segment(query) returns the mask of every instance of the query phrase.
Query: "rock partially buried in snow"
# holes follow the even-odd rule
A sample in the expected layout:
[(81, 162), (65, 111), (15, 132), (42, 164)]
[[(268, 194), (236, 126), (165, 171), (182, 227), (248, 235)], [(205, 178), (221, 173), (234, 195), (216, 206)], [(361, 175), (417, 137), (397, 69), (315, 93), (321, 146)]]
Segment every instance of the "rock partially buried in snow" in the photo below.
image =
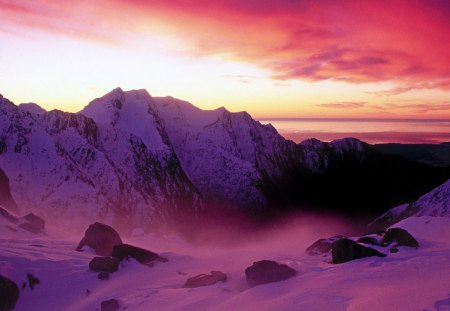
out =
[(89, 269), (95, 272), (103, 272), (112, 273), (118, 271), (119, 264), (120, 262), (117, 258), (111, 257), (94, 257), (89, 264)]
[(285, 280), (297, 275), (297, 271), (290, 267), (284, 264), (281, 264), (277, 262), (268, 260), (261, 260), (263, 261), (254, 262), (252, 266), (248, 267), (245, 271), (246, 277), (250, 285), (253, 286)]
[(13, 310), (17, 302), (19, 295), (19, 289), (15, 283), (7, 278), (2, 276), (0, 276), (0, 311), (8, 311)]
[(401, 228), (390, 228), (385, 234), (381, 242), (384, 246), (390, 245), (391, 243), (396, 242), (398, 247), (399, 246), (406, 246), (419, 248), (419, 244), (417, 240), (407, 231)]
[(123, 244), (119, 245), (115, 245), (112, 251), (112, 256), (120, 260), (121, 261), (127, 258), (133, 258), (142, 264), (148, 265), (152, 265), (156, 261), (165, 262), (169, 261), (167, 259), (162, 257), (155, 253), (148, 250), (127, 244)]
[(26, 221), (23, 223), (19, 224), (19, 227), (36, 234), (44, 231), (45, 227), (45, 221), (41, 218), (33, 213), (30, 213), (20, 219)]
[(110, 300), (102, 301), (101, 306), (101, 311), (116, 311), (120, 309), (122, 304), (121, 303), (121, 302), (115, 299), (108, 299)]
[(341, 236), (336, 236), (330, 238), (324, 239), (320, 239), (315, 242), (306, 249), (305, 253), (308, 255), (313, 256), (318, 255), (325, 254), (329, 253), (332, 247), (332, 243), (337, 240), (343, 237)]
[(97, 255), (104, 256), (111, 256), (112, 252), (114, 246), (122, 244), (122, 240), (116, 230), (109, 226), (98, 222), (96, 222), (87, 229), (83, 238), (76, 249), (78, 251), (82, 251), (82, 248), (86, 245), (90, 247), (94, 250)]
[(352, 260), (357, 259), (374, 256), (385, 257), (386, 255), (372, 248), (363, 246), (349, 239), (343, 238), (337, 241), (333, 242), (332, 247), (332, 262), (335, 264), (344, 263)]
[(209, 274), (201, 274), (194, 277), (189, 278), (186, 282), (183, 287), (192, 288), (204, 286), (208, 286), (213, 285), (219, 282), (226, 282), (227, 280), (227, 275), (220, 271), (211, 271), (211, 273)]

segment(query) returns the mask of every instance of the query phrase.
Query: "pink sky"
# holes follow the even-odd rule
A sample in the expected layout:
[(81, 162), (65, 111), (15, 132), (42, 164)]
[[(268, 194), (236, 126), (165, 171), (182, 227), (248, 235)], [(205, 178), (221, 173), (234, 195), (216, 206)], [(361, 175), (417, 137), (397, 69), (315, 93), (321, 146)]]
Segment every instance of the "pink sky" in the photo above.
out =
[(65, 2), (59, 1), (0, 1), (0, 39), (5, 47), (0, 53), (0, 65), (6, 69), (0, 75), (0, 92), (14, 101), (35, 101), (47, 108), (56, 108), (73, 111), (80, 110), (88, 101), (117, 86), (125, 88), (147, 88), (152, 95), (171, 95), (190, 101), (203, 108), (225, 106), (231, 110), (246, 110), (258, 117), (341, 117), (450, 118), (450, 2), (444, 0), (416, 1), (219, 1), (175, 1), (111, 0)]

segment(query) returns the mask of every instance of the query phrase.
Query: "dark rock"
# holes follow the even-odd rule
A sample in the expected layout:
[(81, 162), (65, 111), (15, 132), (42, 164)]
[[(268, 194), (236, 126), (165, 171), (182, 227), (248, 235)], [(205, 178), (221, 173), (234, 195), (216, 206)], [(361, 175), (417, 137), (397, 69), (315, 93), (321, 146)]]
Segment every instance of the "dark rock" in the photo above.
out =
[(382, 245), (389, 245), (393, 242), (396, 242), (398, 246), (406, 246), (419, 248), (419, 244), (417, 240), (407, 231), (403, 229), (399, 228), (391, 228), (386, 232), (381, 241)]
[(380, 241), (376, 238), (374, 237), (364, 236), (357, 239), (358, 244), (359, 243), (368, 244), (379, 246), (381, 245)]
[(76, 249), (78, 251), (82, 251), (83, 246), (87, 245), (88, 246), (95, 250), (97, 255), (106, 256), (111, 256), (113, 247), (122, 244), (122, 241), (118, 233), (111, 227), (102, 223), (96, 222), (87, 229), (83, 238)]
[(112, 251), (112, 256), (120, 260), (121, 261), (127, 258), (132, 258), (136, 259), (139, 263), (143, 264), (150, 265), (155, 261), (167, 262), (168, 260), (162, 257), (155, 253), (142, 248), (137, 247), (127, 244), (123, 244), (119, 245), (115, 245)]
[(326, 239), (319, 239), (306, 249), (305, 253), (308, 255), (313, 256), (317, 255), (326, 254), (331, 250), (332, 243), (337, 240), (343, 237), (339, 236), (336, 236)]
[(211, 271), (211, 273), (209, 274), (201, 274), (194, 277), (189, 278), (186, 282), (183, 287), (192, 288), (204, 286), (208, 286), (213, 285), (219, 282), (226, 282), (227, 280), (227, 275), (222, 272), (218, 271)]
[[(11, 194), (10, 188), (9, 179), (5, 172), (0, 168), (0, 205), (12, 212), (17, 213), (19, 212), (19, 208), (13, 198)], [(1, 147), (0, 145), (0, 155), (1, 153)]]
[(102, 301), (101, 304), (101, 311), (116, 311), (120, 309), (121, 305), (120, 301), (119, 301), (115, 299), (109, 299), (111, 300)]
[(117, 271), (119, 266), (120, 261), (116, 258), (112, 257), (94, 257), (89, 264), (89, 269), (95, 272), (105, 272), (112, 273)]
[(390, 248), (390, 253), (396, 253), (400, 250), (396, 247), (398, 246), (395, 246), (395, 245)]
[(36, 285), (40, 283), (40, 280), (34, 276), (30, 273), (27, 273), (27, 278), (29, 287), (33, 290), (35, 286)]
[(41, 232), (44, 231), (45, 227), (45, 221), (41, 218), (33, 213), (30, 213), (22, 218), (25, 222), (19, 225), (19, 227), (28, 231), (36, 234)]
[(366, 247), (355, 242), (349, 239), (343, 238), (339, 240), (332, 243), (332, 262), (335, 264), (344, 263), (352, 260), (361, 258), (374, 256), (385, 257), (386, 255), (376, 250), (369, 247)]
[(97, 279), (104, 280), (109, 280), (109, 273), (107, 272), (100, 272), (97, 277), (99, 278)]
[(13, 310), (17, 302), (19, 295), (19, 289), (17, 285), (12, 281), (5, 277), (1, 276), (0, 277), (0, 311), (8, 311)]
[(274, 261), (266, 260), (261, 260), (263, 261), (254, 262), (252, 266), (248, 267), (245, 271), (246, 277), (250, 285), (253, 286), (259, 285), (267, 283), (276, 282), (288, 279), (296, 275), (297, 275), (297, 271), (286, 265), (278, 263)]

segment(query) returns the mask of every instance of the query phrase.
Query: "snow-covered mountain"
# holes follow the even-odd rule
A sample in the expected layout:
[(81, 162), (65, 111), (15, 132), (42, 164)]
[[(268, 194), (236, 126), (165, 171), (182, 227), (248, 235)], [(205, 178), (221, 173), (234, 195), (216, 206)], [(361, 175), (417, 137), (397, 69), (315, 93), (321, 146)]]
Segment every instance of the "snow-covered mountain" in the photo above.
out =
[(386, 227), (392, 224), (412, 216), (450, 217), (450, 179), (441, 185), (413, 202), (400, 205), (388, 211), (376, 219), (370, 225), (375, 228)]
[(284, 138), (270, 125), (263, 125), (244, 112), (232, 113), (223, 108), (203, 111), (187, 102), (170, 97), (154, 98), (145, 90), (124, 91), (118, 88), (103, 96), (94, 100), (78, 113), (68, 113), (56, 110), (48, 112), (34, 104), (15, 105), (5, 98), (0, 97), (0, 166), (9, 178), (13, 197), (24, 212), (30, 211), (74, 219), (80, 216), (110, 222), (142, 224), (169, 218), (174, 214), (194, 215), (198, 211), (224, 206), (241, 207), (253, 210), (266, 210), (269, 206), (278, 211), (294, 207), (318, 207), (348, 212), (358, 210), (373, 213), (416, 198), (447, 179), (450, 173), (396, 157), (379, 153), (370, 146), (356, 139), (348, 138), (327, 143), (312, 139), (297, 144)]

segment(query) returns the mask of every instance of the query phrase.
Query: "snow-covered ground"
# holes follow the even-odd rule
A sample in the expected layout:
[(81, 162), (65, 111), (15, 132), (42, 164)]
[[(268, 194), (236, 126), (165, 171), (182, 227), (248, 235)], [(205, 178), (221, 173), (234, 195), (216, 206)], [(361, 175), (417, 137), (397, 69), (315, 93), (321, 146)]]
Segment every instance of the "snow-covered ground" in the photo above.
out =
[[(76, 236), (67, 234), (59, 229), (49, 227), (46, 234), (36, 235), (2, 229), (0, 243), (0, 274), (12, 279), (21, 287), (26, 280), (26, 274), (31, 273), (41, 281), (32, 291), (28, 286), (22, 290), (15, 310), (98, 310), (102, 301), (114, 298), (121, 301), (127, 310), (351, 310), (444, 310), (445, 306), (435, 306), (436, 301), (450, 299), (450, 217), (411, 217), (394, 226), (408, 230), (420, 243), (420, 249), (401, 247), (399, 252), (392, 254), (385, 248), (378, 248), (389, 255), (385, 258), (371, 257), (337, 265), (330, 264), (321, 257), (304, 256), (305, 248), (318, 238), (335, 233), (343, 228), (321, 224), (316, 227), (298, 223), (254, 238), (245, 242), (226, 243), (209, 241), (203, 244), (188, 242), (176, 236), (141, 235), (122, 239), (129, 243), (150, 249), (169, 259), (168, 263), (158, 263), (149, 268), (134, 261), (122, 262), (118, 272), (111, 274), (108, 281), (97, 280), (97, 273), (88, 271), (88, 265), (94, 254), (87, 252), (76, 252), (75, 248), (84, 232)], [(297, 276), (285, 281), (250, 288), (245, 278), (244, 270), (254, 262), (263, 259), (269, 259), (288, 264), (299, 272)], [(186, 279), (201, 273), (207, 273), (213, 270), (220, 270), (227, 274), (228, 282), (197, 288), (183, 288)]]

